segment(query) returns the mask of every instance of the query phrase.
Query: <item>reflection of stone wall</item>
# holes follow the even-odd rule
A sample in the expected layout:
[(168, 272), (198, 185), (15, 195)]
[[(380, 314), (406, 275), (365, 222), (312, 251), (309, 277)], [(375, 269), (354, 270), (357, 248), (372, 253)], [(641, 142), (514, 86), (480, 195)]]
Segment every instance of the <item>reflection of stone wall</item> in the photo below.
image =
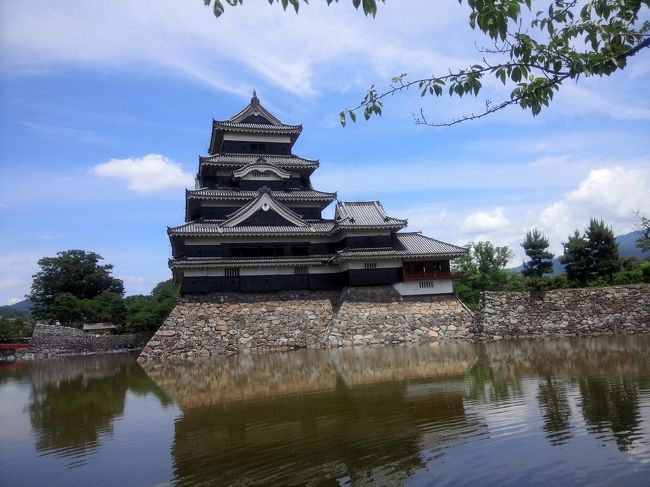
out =
[(140, 360), (203, 357), (247, 351), (269, 351), (302, 348), (316, 348), (435, 342), (446, 339), (468, 338), (472, 317), (454, 296), (402, 298), (389, 286), (371, 287), (346, 289), (342, 293), (313, 291), (189, 296), (184, 297), (142, 352)]
[(105, 335), (95, 335), (86, 333), (78, 329), (64, 326), (40, 325), (35, 326), (29, 348), (29, 352), (40, 355), (76, 354), (134, 350), (142, 348), (146, 342), (149, 335), (145, 334)]
[(214, 357), (208, 360), (188, 361), (146, 361), (143, 365), (144, 370), (163, 391), (183, 408), (230, 403), (241, 400), (278, 398), (290, 395), (332, 391), (341, 386), (348, 387), (369, 384), (397, 382), (446, 377), (461, 378), (476, 359), (477, 344), (455, 343), (443, 346), (397, 347), (382, 350), (353, 348), (313, 351), (298, 351), (287, 354), (243, 354)]
[(631, 285), (613, 287), (557, 290), (544, 293), (539, 299), (532, 299), (529, 292), (482, 292), (477, 318), (482, 335), (487, 338), (565, 336), (590, 335), (609, 333), (627, 333), (650, 332), (650, 285)]

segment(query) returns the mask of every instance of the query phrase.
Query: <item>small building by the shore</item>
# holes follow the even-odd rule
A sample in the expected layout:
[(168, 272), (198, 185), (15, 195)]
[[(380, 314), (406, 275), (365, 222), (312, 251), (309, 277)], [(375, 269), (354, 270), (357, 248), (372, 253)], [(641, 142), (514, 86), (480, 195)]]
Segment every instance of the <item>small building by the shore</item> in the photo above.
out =
[(117, 326), (111, 323), (92, 323), (88, 324), (83, 324), (82, 330), (87, 333), (91, 334), (100, 335), (109, 335), (115, 333)]

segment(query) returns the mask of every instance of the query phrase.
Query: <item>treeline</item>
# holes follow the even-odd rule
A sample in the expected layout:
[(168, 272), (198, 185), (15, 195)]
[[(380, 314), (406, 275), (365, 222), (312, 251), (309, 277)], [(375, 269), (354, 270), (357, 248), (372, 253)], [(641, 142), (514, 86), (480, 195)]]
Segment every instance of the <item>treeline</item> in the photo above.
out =
[[(529, 260), (525, 262), (521, 272), (513, 272), (504, 268), (515, 255), (508, 246), (496, 246), (489, 241), (468, 244), (469, 254), (455, 261), (455, 268), (464, 273), (464, 277), (454, 282), (454, 291), (470, 308), (477, 307), (480, 291), (540, 291), (576, 287), (595, 287), (611, 285), (650, 282), (650, 257), (640, 260), (634, 257), (621, 258), (613, 230), (601, 220), (592, 219), (582, 233), (578, 229), (563, 242), (563, 253), (559, 258), (565, 269), (564, 273), (552, 277), (554, 254), (548, 250), (550, 244), (548, 239), (539, 229), (532, 229), (526, 233), (521, 245)], [(639, 236), (635, 245), (644, 252), (650, 251), (650, 219), (636, 212)]]
[(99, 254), (82, 250), (68, 250), (57, 253), (57, 257), (45, 257), (38, 261), (41, 270), (33, 276), (31, 291), (28, 297), (33, 304), (32, 314), (35, 319), (48, 322), (57, 322), (69, 326), (79, 326), (83, 323), (109, 322), (116, 325), (125, 331), (156, 330), (174, 307), (179, 296), (179, 286), (174, 285), (171, 280), (162, 282), (155, 286), (149, 295), (139, 295), (124, 297), (124, 287), (122, 281), (110, 275), (113, 267), (109, 264), (101, 264), (102, 258)]

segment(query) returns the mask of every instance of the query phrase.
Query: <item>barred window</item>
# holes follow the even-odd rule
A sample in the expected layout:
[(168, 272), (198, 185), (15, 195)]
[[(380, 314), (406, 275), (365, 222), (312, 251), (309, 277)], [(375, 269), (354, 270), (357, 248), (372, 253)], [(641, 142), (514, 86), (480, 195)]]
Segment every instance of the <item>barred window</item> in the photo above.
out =
[(228, 277), (239, 277), (240, 275), (240, 268), (236, 267), (232, 267), (234, 268), (225, 268), (225, 276)]
[(308, 273), (308, 267), (306, 266), (298, 266), (294, 268), (294, 274), (297, 275), (307, 275)]
[(435, 285), (436, 284), (432, 281), (423, 281), (419, 282), (419, 287), (422, 288), (433, 288)]
[(374, 262), (366, 262), (368, 263), (364, 263), (364, 269), (375, 269), (377, 268), (377, 264)]

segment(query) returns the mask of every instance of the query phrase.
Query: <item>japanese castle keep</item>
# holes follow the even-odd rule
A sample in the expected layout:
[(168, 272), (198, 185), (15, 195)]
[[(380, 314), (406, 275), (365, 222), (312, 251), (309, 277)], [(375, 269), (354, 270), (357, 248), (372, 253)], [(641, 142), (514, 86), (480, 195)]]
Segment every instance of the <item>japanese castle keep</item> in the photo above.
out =
[[(310, 178), (320, 163), (292, 153), (303, 126), (284, 124), (263, 107), (254, 92), (250, 104), (226, 121), (213, 121), (208, 155), (200, 157), (195, 189), (186, 191), (185, 223), (168, 229), (173, 254), (169, 262), (175, 282), (181, 286), (182, 300), (145, 349), (141, 358), (206, 355), (239, 351), (370, 344), (443, 339), (465, 331), (470, 314), (453, 295), (450, 259), (466, 254), (466, 249), (413, 232), (404, 232), (408, 221), (390, 216), (379, 201), (355, 202), (336, 201), (334, 219), (323, 218), (322, 211), (337, 199), (337, 194), (313, 189)], [(378, 306), (380, 313), (372, 317)]]
[(182, 293), (242, 292), (339, 289), (346, 286), (393, 285), (401, 295), (452, 293), (449, 259), (466, 254), (465, 249), (412, 232), (400, 232), (408, 221), (389, 216), (379, 201), (359, 202), (337, 202), (334, 219), (323, 219), (320, 212), (336, 199), (336, 194), (313, 189), (310, 178), (320, 163), (293, 154), (293, 147), (301, 132), (303, 126), (283, 124), (262, 106), (255, 95), (250, 104), (229, 120), (213, 122), (208, 156), (200, 157), (195, 189), (186, 192), (186, 224), (168, 229), (173, 255), (170, 265), (176, 282), (181, 284)]

